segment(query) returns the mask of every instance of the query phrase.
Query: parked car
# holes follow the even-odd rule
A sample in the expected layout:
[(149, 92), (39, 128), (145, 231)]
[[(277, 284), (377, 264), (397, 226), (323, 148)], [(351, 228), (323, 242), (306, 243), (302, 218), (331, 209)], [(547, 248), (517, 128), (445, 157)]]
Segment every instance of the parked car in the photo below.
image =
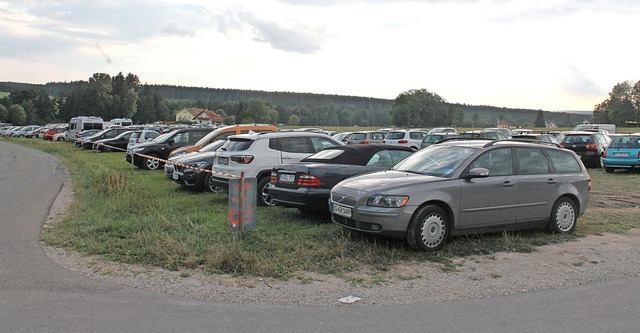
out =
[(66, 130), (63, 132), (57, 133), (53, 135), (52, 140), (53, 141), (66, 141), (66, 138), (68, 133)]
[(385, 137), (382, 143), (386, 144), (406, 146), (412, 148), (416, 150), (420, 149), (424, 138), (428, 134), (426, 131), (414, 130), (393, 130), (388, 133)]
[(600, 168), (603, 166), (602, 156), (611, 139), (605, 134), (599, 132), (577, 131), (564, 133), (560, 141), (560, 145), (565, 148), (573, 151), (580, 156), (584, 164), (589, 167)]
[(200, 128), (182, 128), (170, 132), (165, 135), (164, 134), (151, 141), (138, 144), (127, 150), (125, 159), (128, 163), (132, 163), (139, 168), (150, 170), (155, 170), (163, 166), (169, 155), (172, 150), (188, 145), (192, 145), (210, 132), (210, 129)]
[(28, 126), (22, 126), (15, 130), (11, 132), (11, 136), (14, 137), (19, 137), (24, 138), (33, 136), (33, 131), (39, 128), (39, 126), (35, 125), (30, 125)]
[(389, 169), (394, 165), (413, 153), (415, 150), (406, 146), (371, 144), (359, 145), (346, 145), (327, 148), (321, 151), (301, 160), (300, 162), (277, 166), (272, 169), (269, 193), (273, 201), (278, 205), (286, 207), (298, 208), (302, 213), (313, 212), (320, 212), (329, 213), (327, 204), (332, 186), (349, 177), (364, 173)]
[(96, 133), (86, 138), (81, 142), (80, 146), (84, 149), (92, 149), (95, 142), (99, 140), (115, 138), (117, 136), (123, 133), (131, 130), (131, 129), (119, 127), (120, 128), (114, 127), (109, 128)]
[(528, 134), (533, 133), (533, 130), (529, 129), (514, 129), (510, 131), (511, 136), (515, 136)]
[(213, 166), (214, 173), (212, 180), (216, 186), (227, 189), (231, 179), (240, 177), (242, 172), (246, 178), (257, 178), (257, 203), (262, 206), (269, 206), (274, 204), (268, 190), (272, 168), (278, 165), (297, 162), (313, 154), (326, 148), (343, 145), (340, 142), (322, 133), (293, 131), (286, 132), (246, 134), (231, 136), (228, 140), (217, 152), (217, 156)]
[(448, 138), (457, 136), (457, 134), (437, 133), (433, 133), (435, 134), (429, 134), (425, 135), (421, 144), (420, 149), (425, 148), (437, 142)]
[(57, 134), (65, 131), (64, 128), (54, 127), (52, 127), (45, 130), (44, 131), (42, 137), (45, 140), (53, 141), (54, 136)]
[(344, 142), (344, 138), (342, 142), (346, 144), (365, 144), (382, 143), (386, 135), (386, 133), (382, 131), (360, 131), (358, 132), (353, 132)]
[(225, 140), (232, 135), (243, 134), (253, 132), (257, 133), (272, 132), (278, 131), (277, 126), (266, 124), (240, 124), (234, 125), (224, 126), (213, 130), (193, 145), (184, 146), (174, 150), (170, 153), (169, 157), (180, 155), (198, 150), (211, 143), (217, 140)]
[(469, 131), (466, 131), (459, 134), (456, 138), (462, 139), (471, 138), (476, 138), (489, 139), (494, 140), (509, 139), (509, 137), (500, 132), (496, 132), (477, 130), (473, 130)]
[(554, 233), (567, 234), (574, 230), (578, 217), (584, 213), (589, 202), (590, 177), (576, 153), (547, 143), (527, 143), (509, 140), (447, 140), (430, 146), (415, 153), (388, 170), (348, 178), (333, 187), (329, 203), (333, 222), (344, 227), (371, 234), (405, 239), (411, 248), (421, 251), (431, 251), (440, 249), (450, 236), (473, 233), (492, 232), (545, 226)]
[(617, 169), (638, 170), (640, 167), (640, 133), (636, 133), (636, 134), (617, 136), (612, 139), (603, 153), (603, 165), (607, 173), (612, 173)]
[(94, 142), (92, 148), (96, 152), (111, 152), (115, 151), (120, 152), (126, 152), (129, 141), (131, 136), (134, 132), (133, 130), (129, 130), (121, 133), (118, 135), (112, 138), (101, 139)]
[(129, 139), (129, 141), (126, 147), (127, 150), (131, 149), (134, 146), (140, 143), (152, 141), (153, 140), (160, 136), (160, 133), (154, 130), (146, 129), (138, 130), (133, 132)]
[(75, 145), (76, 146), (80, 147), (82, 146), (82, 142), (89, 137), (90, 137), (99, 132), (103, 130), (100, 129), (91, 129), (87, 130), (84, 130), (78, 131), (73, 139), (70, 139), (69, 136), (71, 132), (67, 130), (67, 137), (66, 135), (67, 140), (73, 140)]
[[(164, 171), (166, 176), (170, 179), (174, 180), (174, 163), (182, 163), (182, 160), (190, 157), (197, 154), (215, 151), (222, 146), (227, 139), (220, 139), (222, 140), (217, 140), (211, 143), (196, 151), (184, 154), (169, 157), (167, 161), (164, 165)], [(211, 169), (212, 165), (208, 168)]]
[(530, 140), (536, 140), (553, 143), (559, 145), (560, 143), (557, 138), (553, 135), (549, 134), (534, 133), (531, 133), (527, 134), (514, 135), (510, 138), (517, 140), (519, 139)]
[(428, 134), (458, 134), (458, 132), (455, 128), (451, 127), (437, 127), (428, 131)]
[[(216, 156), (216, 152), (227, 140), (217, 140), (197, 151), (173, 157), (169, 159), (173, 161), (171, 168), (171, 179), (185, 189), (197, 191), (207, 191), (216, 193), (222, 191), (211, 181), (212, 173), (212, 167)], [(167, 172), (166, 163), (165, 165), (165, 172)]]
[(332, 137), (338, 141), (342, 142), (346, 142), (347, 139), (348, 141), (348, 137), (353, 133), (351, 132), (341, 132), (343, 133), (338, 133), (332, 136)]

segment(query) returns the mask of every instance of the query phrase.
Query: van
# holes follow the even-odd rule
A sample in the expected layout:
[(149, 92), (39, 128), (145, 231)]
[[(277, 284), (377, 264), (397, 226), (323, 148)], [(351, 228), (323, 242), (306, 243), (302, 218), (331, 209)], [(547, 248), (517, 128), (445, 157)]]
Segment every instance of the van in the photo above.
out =
[(208, 144), (217, 140), (226, 140), (230, 135), (244, 134), (252, 132), (256, 133), (277, 132), (278, 128), (274, 125), (260, 124), (239, 124), (237, 125), (231, 125), (218, 128), (212, 131), (193, 145), (185, 146), (172, 151), (169, 157), (177, 156), (199, 150)]
[(67, 136), (67, 140), (74, 140), (78, 132), (82, 130), (102, 130), (104, 126), (104, 122), (101, 117), (89, 116), (79, 116), (71, 118), (69, 122), (69, 126)]
[(604, 134), (614, 134), (616, 131), (616, 125), (614, 124), (579, 124), (573, 128), (573, 131), (601, 131), (603, 130), (607, 132)]

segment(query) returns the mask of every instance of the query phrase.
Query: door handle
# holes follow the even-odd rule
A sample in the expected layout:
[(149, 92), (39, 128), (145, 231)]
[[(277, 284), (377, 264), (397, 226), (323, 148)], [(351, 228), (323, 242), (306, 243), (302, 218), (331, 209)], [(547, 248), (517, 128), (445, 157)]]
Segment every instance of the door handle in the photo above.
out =
[(516, 184), (509, 181), (506, 181), (502, 183), (502, 186), (505, 187), (510, 187), (515, 185)]
[(550, 184), (554, 184), (558, 183), (558, 181), (554, 179), (551, 178), (547, 180), (547, 183)]

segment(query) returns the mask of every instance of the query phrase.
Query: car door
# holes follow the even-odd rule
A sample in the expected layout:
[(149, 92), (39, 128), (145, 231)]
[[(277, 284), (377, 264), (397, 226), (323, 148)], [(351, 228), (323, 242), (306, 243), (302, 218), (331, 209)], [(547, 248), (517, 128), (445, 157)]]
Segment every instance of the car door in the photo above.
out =
[(294, 136), (292, 137), (282, 137), (277, 139), (277, 147), (276, 149), (280, 155), (280, 164), (286, 164), (290, 163), (297, 162), (310, 155), (315, 152), (310, 143), (307, 137), (303, 136)]
[(484, 178), (475, 178), (467, 180), (461, 180), (460, 215), (459, 228), (464, 228), (490, 226), (510, 223), (514, 223), (516, 215), (517, 193), (520, 185), (514, 172), (511, 148), (505, 147), (490, 150), (477, 157), (468, 167), (467, 171), (473, 168), (485, 168), (489, 170), (489, 176)]
[(521, 147), (517, 147), (515, 155), (517, 162), (517, 172), (519, 176), (518, 201), (518, 207), (516, 213), (517, 222), (538, 221), (548, 219), (560, 184), (557, 175), (553, 173), (546, 156), (540, 148)]

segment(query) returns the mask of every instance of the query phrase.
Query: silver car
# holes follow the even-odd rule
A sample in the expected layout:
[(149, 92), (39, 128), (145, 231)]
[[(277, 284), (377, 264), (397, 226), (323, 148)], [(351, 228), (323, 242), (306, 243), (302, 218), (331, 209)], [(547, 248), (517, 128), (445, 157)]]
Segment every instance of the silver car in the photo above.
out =
[(577, 220), (586, 210), (591, 186), (590, 177), (578, 156), (571, 151), (546, 143), (530, 143), (505, 140), (461, 140), (436, 143), (415, 153), (399, 163), (390, 170), (367, 174), (346, 179), (332, 189), (329, 204), (333, 223), (362, 232), (397, 238), (404, 238), (412, 249), (423, 251), (439, 250), (450, 236), (456, 235), (542, 227), (547, 227), (551, 232), (567, 234), (574, 230)]

